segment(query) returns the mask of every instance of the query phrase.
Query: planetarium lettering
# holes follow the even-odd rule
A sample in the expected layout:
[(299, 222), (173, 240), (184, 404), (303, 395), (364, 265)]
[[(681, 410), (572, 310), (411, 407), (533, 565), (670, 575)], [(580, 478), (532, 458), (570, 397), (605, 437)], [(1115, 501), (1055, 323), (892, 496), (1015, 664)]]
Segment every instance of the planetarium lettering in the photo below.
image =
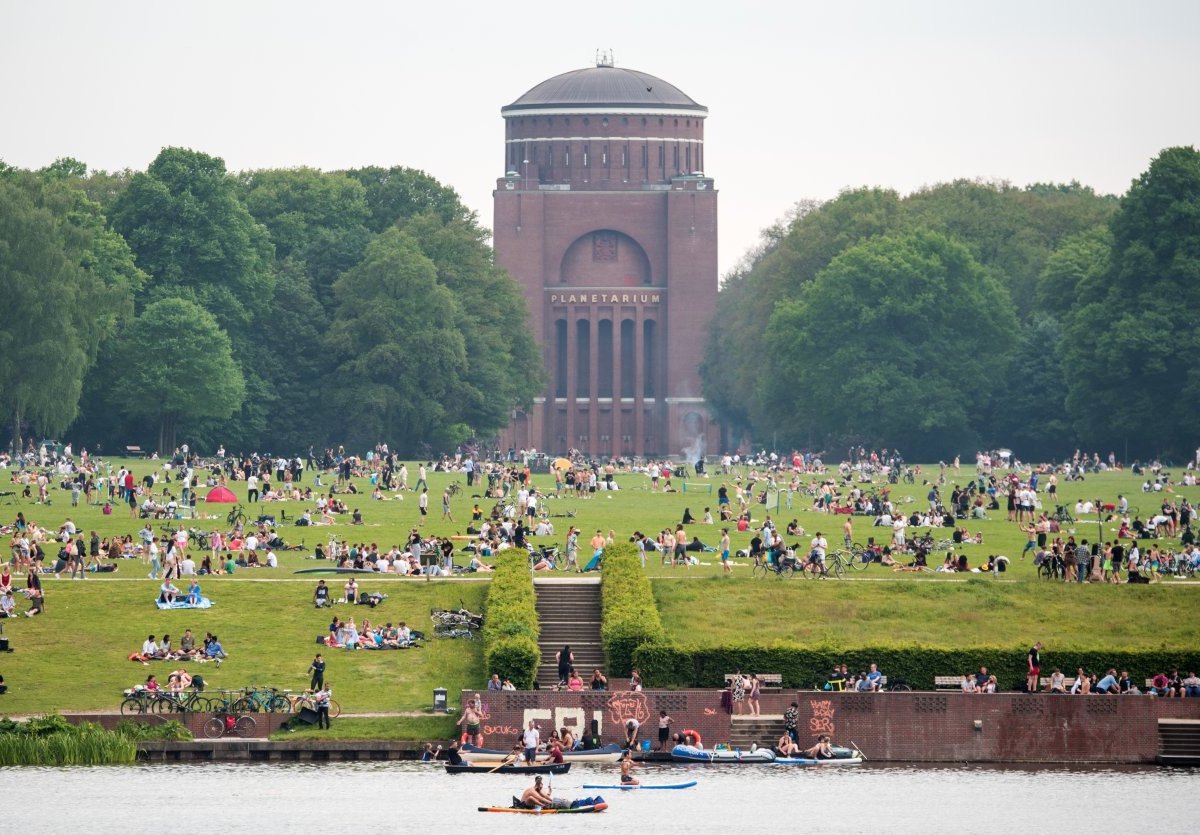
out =
[(656, 304), (660, 302), (661, 298), (660, 294), (636, 293), (629, 294), (623, 293), (561, 294), (555, 293), (550, 296), (551, 304), (594, 304), (605, 303), (628, 304)]

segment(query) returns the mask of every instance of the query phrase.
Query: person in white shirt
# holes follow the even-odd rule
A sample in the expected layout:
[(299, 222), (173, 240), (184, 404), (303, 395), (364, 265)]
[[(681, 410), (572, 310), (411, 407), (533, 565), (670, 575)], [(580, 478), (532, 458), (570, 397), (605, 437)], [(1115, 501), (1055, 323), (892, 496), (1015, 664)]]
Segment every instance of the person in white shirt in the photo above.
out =
[(179, 565), (179, 571), (181, 576), (188, 576), (195, 575), (196, 571), (196, 565), (190, 556), (186, 556)]
[(267, 567), (272, 568), (276, 568), (278, 565), (278, 559), (276, 554), (271, 550), (269, 550), (266, 556), (266, 563)]
[(895, 545), (902, 547), (905, 545), (906, 529), (907, 521), (902, 515), (893, 520), (893, 541)]
[(522, 736), (523, 752), (523, 758), (526, 763), (535, 763), (537, 751), (540, 741), (540, 733), (534, 720), (530, 720)]

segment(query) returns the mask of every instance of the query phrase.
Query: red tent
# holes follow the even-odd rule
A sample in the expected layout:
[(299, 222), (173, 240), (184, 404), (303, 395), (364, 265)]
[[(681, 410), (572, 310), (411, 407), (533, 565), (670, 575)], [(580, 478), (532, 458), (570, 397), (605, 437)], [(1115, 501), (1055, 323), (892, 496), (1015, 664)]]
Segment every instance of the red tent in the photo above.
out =
[(223, 486), (216, 486), (207, 494), (205, 502), (232, 503), (237, 501), (235, 494), (227, 488)]

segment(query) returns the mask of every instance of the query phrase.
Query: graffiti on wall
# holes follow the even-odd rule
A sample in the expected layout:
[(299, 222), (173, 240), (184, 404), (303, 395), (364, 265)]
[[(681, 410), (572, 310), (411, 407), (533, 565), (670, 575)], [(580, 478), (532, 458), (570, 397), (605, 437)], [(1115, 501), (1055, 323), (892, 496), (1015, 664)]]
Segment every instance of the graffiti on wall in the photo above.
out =
[(612, 693), (608, 701), (608, 707), (611, 720), (614, 724), (621, 725), (629, 719), (634, 719), (640, 724), (645, 723), (650, 717), (646, 696), (642, 692), (632, 691), (621, 691)]
[(814, 715), (809, 719), (809, 728), (813, 736), (824, 734), (834, 735), (835, 730), (834, 720), (836, 711), (831, 700), (809, 700)]

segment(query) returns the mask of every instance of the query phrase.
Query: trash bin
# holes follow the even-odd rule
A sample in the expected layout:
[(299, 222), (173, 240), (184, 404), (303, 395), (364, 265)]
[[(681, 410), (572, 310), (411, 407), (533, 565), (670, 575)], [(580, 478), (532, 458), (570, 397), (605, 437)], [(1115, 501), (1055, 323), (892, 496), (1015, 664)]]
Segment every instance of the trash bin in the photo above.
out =
[(447, 690), (444, 688), (434, 688), (434, 698), (433, 709), (435, 712), (448, 713)]

